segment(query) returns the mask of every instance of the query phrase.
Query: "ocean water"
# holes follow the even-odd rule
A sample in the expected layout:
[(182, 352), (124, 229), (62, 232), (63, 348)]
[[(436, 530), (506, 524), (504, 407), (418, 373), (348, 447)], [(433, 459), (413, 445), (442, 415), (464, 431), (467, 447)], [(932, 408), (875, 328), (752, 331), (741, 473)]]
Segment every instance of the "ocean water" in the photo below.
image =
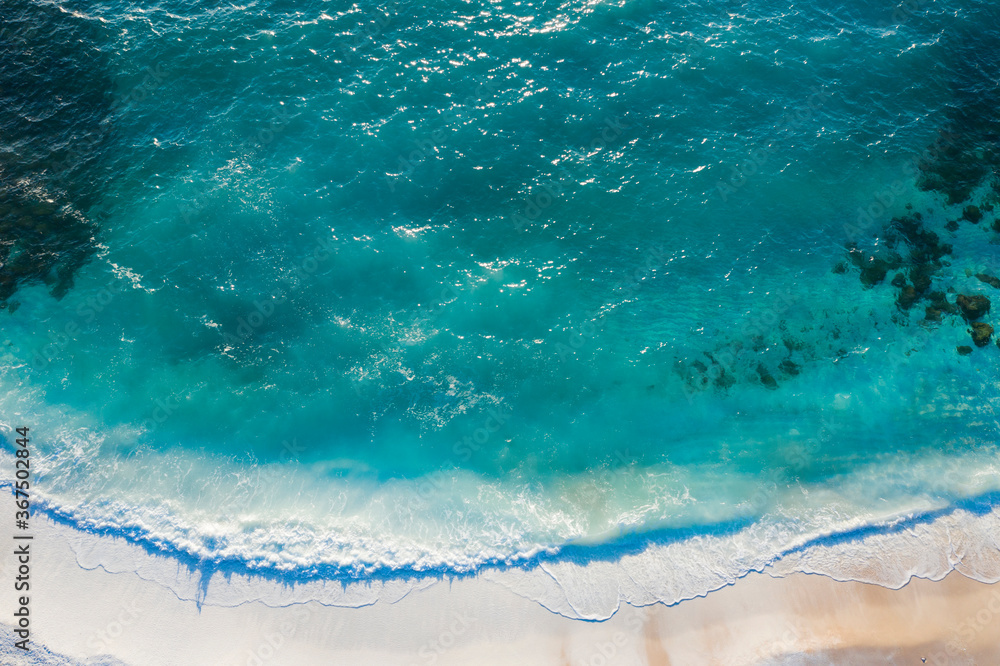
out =
[[(605, 568), (652, 553), (674, 587), (636, 601), (676, 600), (794, 555), (807, 544), (843, 554), (865, 536), (908, 524), (986, 515), (999, 489), (997, 339), (974, 346), (960, 297), (1000, 297), (999, 273), (1000, 8), (986, 0), (944, 0), (880, 6), (861, 2), (528, 2), (352, 3), (311, 0), (243, 3), (3, 0), (0, 36), (0, 338), (0, 416), (6, 429), (32, 427), (38, 503), (47, 514), (88, 534), (112, 535), (198, 567), (313, 581), (394, 580), (600, 562), (579, 575), (623, 589)], [(902, 565), (913, 545), (878, 552), (884, 571), (936, 575), (924, 565)], [(526, 592), (557, 609), (558, 590)], [(990, 325), (993, 312), (969, 315)]]

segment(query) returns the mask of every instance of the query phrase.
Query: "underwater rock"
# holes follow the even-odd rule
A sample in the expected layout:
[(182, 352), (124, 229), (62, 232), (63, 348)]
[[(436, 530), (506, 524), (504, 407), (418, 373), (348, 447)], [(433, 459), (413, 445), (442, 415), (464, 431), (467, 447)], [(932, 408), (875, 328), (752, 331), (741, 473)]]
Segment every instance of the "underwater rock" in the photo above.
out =
[(838, 262), (832, 270), (833, 273), (838, 274), (843, 274), (847, 272), (847, 264), (844, 262)]
[(978, 347), (983, 347), (989, 344), (990, 339), (994, 331), (993, 327), (988, 324), (980, 322), (975, 322), (971, 324), (972, 328), (970, 332), (972, 336), (974, 344)]
[(795, 376), (799, 374), (801, 367), (790, 359), (784, 359), (778, 366), (783, 373), (789, 376)]
[(932, 306), (926, 306), (925, 311), (925, 321), (938, 322), (942, 321), (942, 311), (939, 309)]
[[(725, 366), (718, 361), (711, 352), (702, 352), (711, 362), (711, 367), (706, 370), (709, 378), (713, 377), (712, 382), (717, 389), (724, 390), (732, 386), (736, 383), (736, 378), (727, 372)], [(725, 352), (730, 355), (741, 346), (737, 343)]]
[(939, 267), (929, 263), (924, 263), (912, 268), (910, 272), (910, 277), (917, 292), (922, 294), (930, 288), (931, 284), (931, 276), (938, 272)]
[(961, 310), (964, 318), (968, 321), (972, 321), (978, 319), (990, 311), (990, 301), (987, 297), (980, 295), (967, 296), (963, 294), (959, 294), (955, 302)]
[(948, 222), (945, 226), (946, 229), (953, 232), (959, 230), (959, 224), (957, 220), (953, 220)]
[(870, 257), (861, 270), (861, 282), (868, 288), (880, 283), (885, 279), (889, 269), (889, 265), (883, 260), (876, 257)]
[(766, 369), (763, 364), (758, 364), (757, 371), (758, 375), (763, 386), (770, 390), (774, 390), (778, 388), (778, 384), (771, 374)]
[(789, 337), (783, 337), (782, 341), (784, 345), (790, 352), (795, 351), (800, 351), (806, 348), (806, 344), (802, 342)]
[[(922, 173), (917, 185), (922, 191), (935, 190), (946, 194), (948, 204), (955, 205), (967, 200), (976, 186), (982, 182), (990, 173), (991, 169), (988, 160), (984, 160), (981, 151), (983, 137), (979, 131), (970, 131), (969, 126), (975, 123), (967, 110), (958, 108), (953, 112), (957, 115), (954, 120), (955, 130), (943, 132), (940, 139), (933, 147), (931, 159), (923, 160), (918, 166)], [(971, 113), (980, 117), (982, 111), (978, 109)], [(993, 133), (990, 128), (986, 133)]]
[(1000, 278), (995, 277), (985, 273), (980, 273), (975, 275), (976, 278), (985, 283), (995, 288), (1000, 289)]
[(948, 301), (945, 292), (936, 291), (928, 294), (927, 298), (931, 303), (930, 307), (941, 313), (952, 314), (958, 314), (958, 306), (949, 302)]
[(892, 218), (890, 238), (894, 242), (901, 238), (910, 246), (910, 261), (914, 263), (920, 263), (938, 261), (943, 255), (951, 254), (952, 246), (945, 244), (941, 244), (937, 234), (927, 230), (923, 227), (921, 214), (917, 213), (899, 218)]
[(887, 273), (887, 268), (881, 260), (872, 260), (878, 263), (872, 263), (862, 270), (861, 280), (864, 285), (869, 288), (880, 283), (884, 280)]
[(959, 355), (966, 356), (970, 355), (973, 351), (972, 347), (966, 345), (962, 345), (957, 347), (957, 351)]
[(963, 211), (963, 219), (977, 225), (982, 218), (982, 213), (978, 207), (973, 205), (968, 205)]
[(907, 282), (905, 276), (901, 273), (897, 273), (893, 278), (891, 282), (892, 286), (901, 288), (906, 286)]
[(920, 299), (916, 289), (912, 286), (905, 286), (902, 290), (897, 298), (897, 306), (902, 310), (908, 310)]
[(723, 369), (722, 369), (714, 381), (715, 387), (719, 389), (727, 389), (736, 383), (736, 378), (729, 374)]
[(677, 359), (674, 365), (674, 369), (678, 376), (683, 380), (690, 390), (695, 391), (706, 388), (708, 381), (705, 377), (692, 373), (689, 366), (682, 359)]
[(860, 279), (865, 288), (870, 288), (884, 281), (888, 271), (899, 267), (901, 263), (897, 257), (893, 257), (888, 261), (880, 257), (866, 253), (852, 244), (848, 249), (848, 256), (851, 261), (860, 271)]

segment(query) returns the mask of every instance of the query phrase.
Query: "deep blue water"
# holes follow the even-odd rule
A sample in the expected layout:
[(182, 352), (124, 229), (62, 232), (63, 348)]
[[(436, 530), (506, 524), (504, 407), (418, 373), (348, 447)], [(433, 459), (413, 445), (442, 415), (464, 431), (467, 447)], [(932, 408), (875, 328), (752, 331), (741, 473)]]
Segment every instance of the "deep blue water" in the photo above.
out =
[(1, 418), (35, 432), (39, 490), (48, 509), (83, 528), (111, 530), (201, 560), (231, 560), (264, 570), (319, 567), (336, 572), (461, 571), (576, 545), (598, 548), (634, 533), (772, 523), (804, 538), (997, 491), (996, 338), (975, 347), (958, 296), (999, 296), (997, 244), (1000, 9), (986, 0), (949, 0), (884, 7), (858, 2), (469, 2), (353, 4), (341, 2), (4, 2), (0, 43), (0, 296), (4, 299)]

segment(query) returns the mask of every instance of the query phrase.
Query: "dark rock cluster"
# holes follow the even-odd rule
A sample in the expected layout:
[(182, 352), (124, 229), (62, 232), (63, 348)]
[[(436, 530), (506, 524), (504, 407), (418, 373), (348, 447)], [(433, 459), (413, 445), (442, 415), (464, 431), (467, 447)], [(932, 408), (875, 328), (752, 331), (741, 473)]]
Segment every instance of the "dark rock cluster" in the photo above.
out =
[(986, 297), (978, 294), (970, 296), (959, 294), (956, 299), (956, 304), (961, 311), (963, 318), (970, 323), (982, 317), (990, 311), (990, 300)]
[[(943, 259), (954, 251), (951, 245), (942, 243), (938, 235), (924, 228), (921, 214), (913, 213), (892, 220), (887, 231), (887, 242), (881, 255), (871, 254), (862, 251), (853, 243), (847, 249), (848, 257), (858, 270), (860, 281), (864, 288), (870, 288), (884, 281), (889, 271), (897, 271), (889, 284), (899, 290), (896, 299), (897, 308), (904, 313), (923, 301), (926, 322), (934, 323), (942, 321), (944, 316), (960, 315), (971, 326), (969, 332), (976, 347), (989, 345), (993, 332), (992, 326), (980, 320), (990, 312), (991, 304), (990, 298), (982, 294), (957, 294), (953, 303), (944, 291), (932, 289), (935, 279), (940, 276), (944, 264)], [(974, 276), (985, 284), (1000, 289), (1000, 278), (986, 273), (979, 273)], [(964, 218), (976, 224), (981, 218), (979, 207), (969, 206), (965, 210)], [(962, 345), (957, 349), (961, 355), (972, 353), (972, 347)], [(834, 268), (834, 272), (843, 273), (847, 271)]]
[(103, 154), (109, 134), (113, 86), (106, 74), (106, 56), (92, 46), (100, 39), (98, 28), (56, 6), (44, 6), (22, 0), (11, 0), (4, 5), (4, 28), (0, 33), (0, 134), (16, 138), (16, 149), (0, 154), (0, 307), (8, 307), (8, 300), (22, 284), (45, 283), (57, 299), (72, 287), (74, 273), (96, 252), (95, 226), (85, 215), (95, 209), (108, 178)]
[(20, 285), (30, 283), (43, 283), (49, 286), (54, 297), (61, 298), (72, 288), (74, 274), (93, 254), (93, 230), (90, 224), (71, 208), (61, 207), (51, 201), (41, 201), (0, 190), (0, 303), (4, 307)]
[[(993, 326), (986, 320), (991, 308), (991, 289), (1000, 289), (1000, 277), (982, 271), (975, 274), (984, 291), (966, 288), (961, 294), (941, 283), (954, 276), (947, 274), (954, 248), (926, 225), (922, 215), (907, 205), (907, 213), (890, 221), (874, 246), (850, 243), (845, 260), (833, 266), (833, 274), (856, 275), (863, 289), (888, 288), (895, 290), (894, 322), (900, 324), (923, 308), (922, 324), (928, 332), (949, 319), (967, 324), (971, 343), (957, 346), (958, 355), (972, 355), (995, 339)], [(945, 121), (946, 127), (912, 165), (920, 190), (939, 192), (946, 206), (959, 206), (960, 213), (943, 225), (943, 232), (957, 233), (965, 225), (974, 225), (984, 233), (1000, 232), (1000, 215), (993, 210), (1000, 198), (1000, 90), (995, 83), (1000, 73), (1000, 61), (990, 55), (970, 64), (965, 75), (956, 77)], [(804, 349), (789, 331), (780, 308), (774, 313), (778, 323), (763, 332), (758, 325), (755, 335), (740, 335), (718, 344), (711, 354), (704, 353), (709, 362), (678, 361), (677, 370), (690, 390), (721, 389), (737, 380), (756, 383), (768, 389), (776, 389), (779, 383), (800, 374), (805, 363), (821, 358), (832, 358), (835, 362), (847, 355), (837, 325), (831, 321), (818, 326), (826, 335), (827, 347)]]
[[(879, 253), (865, 252), (852, 243), (848, 248), (848, 259), (859, 270), (859, 279), (864, 288), (871, 288), (883, 282), (890, 271), (897, 271), (891, 280), (891, 285), (898, 289), (896, 304), (900, 311), (909, 311), (920, 302), (925, 302), (926, 320), (931, 321), (940, 321), (943, 314), (953, 314), (958, 311), (956, 305), (949, 302), (942, 291), (931, 291), (935, 278), (940, 275), (943, 265), (942, 259), (953, 252), (952, 246), (942, 242), (937, 234), (924, 228), (921, 213), (914, 213), (892, 219), (888, 227), (884, 247)], [(834, 272), (843, 273), (847, 270), (842, 264), (835, 267)]]
[(973, 322), (971, 332), (974, 344), (978, 347), (983, 347), (988, 345), (994, 329), (988, 324), (981, 322)]

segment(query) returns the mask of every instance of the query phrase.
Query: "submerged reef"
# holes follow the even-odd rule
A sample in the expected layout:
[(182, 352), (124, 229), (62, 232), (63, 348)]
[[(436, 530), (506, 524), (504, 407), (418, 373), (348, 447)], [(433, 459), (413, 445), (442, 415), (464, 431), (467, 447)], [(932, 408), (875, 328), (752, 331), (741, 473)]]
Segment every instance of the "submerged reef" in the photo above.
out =
[[(978, 102), (956, 113), (948, 128), (918, 163), (917, 187), (941, 193), (940, 207), (930, 210), (928, 219), (907, 203), (905, 214), (894, 217), (880, 228), (859, 229), (845, 224), (850, 240), (845, 246), (845, 259), (832, 267), (832, 274), (855, 278), (861, 290), (894, 289), (894, 312), (886, 318), (896, 326), (911, 326), (914, 320), (929, 331), (956, 317), (967, 323), (970, 345), (959, 345), (955, 351), (964, 357), (990, 345), (995, 328), (985, 320), (991, 312), (991, 289), (1000, 289), (1000, 264), (991, 256), (960, 257), (961, 261), (994, 268), (966, 273), (966, 277), (976, 277), (985, 292), (966, 287), (961, 294), (948, 285), (955, 280), (953, 244), (942, 239), (942, 234), (956, 235), (964, 225), (976, 225), (985, 233), (1000, 232), (1000, 219), (994, 207), (1000, 199), (1000, 125), (995, 107)], [(827, 330), (826, 347), (803, 344), (793, 333), (791, 323), (798, 311), (809, 308), (808, 288), (787, 295), (761, 315), (754, 315), (739, 334), (723, 332), (726, 339), (710, 351), (701, 352), (703, 359), (677, 359), (675, 369), (689, 394), (706, 390), (724, 391), (737, 382), (756, 383), (769, 391), (806, 371), (809, 363), (823, 360), (835, 362), (849, 353), (839, 342), (841, 335), (835, 324), (818, 324), (818, 328)], [(929, 227), (929, 220), (948, 219), (954, 206), (960, 206), (961, 217), (947, 221), (938, 232)], [(808, 324), (803, 332), (817, 328), (816, 324)], [(984, 122), (977, 114), (989, 116)]]
[(112, 98), (103, 55), (95, 46), (99, 36), (90, 24), (55, 7), (15, 2), (5, 3), (4, 30), (0, 32), (0, 164), (0, 307), (4, 307), (22, 284), (45, 283), (56, 298), (64, 296), (73, 285), (73, 277), (95, 252), (96, 225), (88, 218), (100, 199), (101, 186), (107, 179), (101, 175), (101, 155), (107, 142)]

